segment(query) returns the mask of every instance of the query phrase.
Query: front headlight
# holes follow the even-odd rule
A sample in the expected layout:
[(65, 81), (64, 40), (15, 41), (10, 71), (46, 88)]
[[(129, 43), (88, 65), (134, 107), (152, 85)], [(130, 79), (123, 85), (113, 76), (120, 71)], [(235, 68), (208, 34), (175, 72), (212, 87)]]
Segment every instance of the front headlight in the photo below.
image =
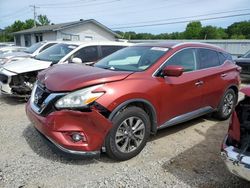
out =
[(104, 94), (104, 92), (92, 92), (103, 85), (96, 85), (98, 86), (94, 86), (80, 90), (77, 91), (69, 94), (63, 97), (57, 101), (55, 105), (57, 109), (66, 108), (78, 108), (85, 107), (89, 104), (93, 102)]

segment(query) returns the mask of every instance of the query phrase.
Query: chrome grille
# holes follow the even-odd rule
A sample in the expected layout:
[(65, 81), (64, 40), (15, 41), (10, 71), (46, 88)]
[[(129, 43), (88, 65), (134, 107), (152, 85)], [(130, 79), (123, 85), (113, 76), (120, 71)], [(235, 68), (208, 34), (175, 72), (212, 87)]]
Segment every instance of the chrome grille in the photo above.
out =
[(55, 111), (54, 104), (55, 101), (61, 97), (65, 95), (65, 93), (52, 93), (41, 84), (38, 81), (34, 86), (31, 96), (30, 102), (31, 104), (32, 109), (37, 113), (43, 116), (45, 116), (54, 111)]

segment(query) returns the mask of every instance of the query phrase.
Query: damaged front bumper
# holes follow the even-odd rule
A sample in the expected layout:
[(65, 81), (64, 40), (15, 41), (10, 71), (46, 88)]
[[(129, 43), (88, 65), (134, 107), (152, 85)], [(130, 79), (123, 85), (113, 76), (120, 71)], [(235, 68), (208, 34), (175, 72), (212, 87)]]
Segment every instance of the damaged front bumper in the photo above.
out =
[(16, 74), (5, 69), (1, 67), (0, 68), (0, 90), (1, 94), (11, 95), (12, 94), (10, 85), (9, 85), (11, 81), (11, 77), (16, 75)]
[[(55, 111), (51, 113), (46, 116), (42, 116), (33, 110), (30, 100), (26, 106), (26, 113), (28, 117), (38, 131), (49, 140), (52, 144), (58, 148), (61, 152), (76, 155), (87, 156), (91, 156), (98, 155), (100, 152), (104, 143), (106, 135), (110, 129), (112, 125), (111, 121), (106, 118), (97, 111), (93, 110), (89, 112), (85, 112), (68, 110)], [(72, 139), (72, 134), (77, 133), (82, 134), (84, 139), (78, 142), (77, 142)]]
[(10, 96), (26, 98), (30, 97), (30, 95), (32, 88), (32, 84), (24, 82), (22, 83), (24, 84), (15, 84), (16, 80), (19, 82), (22, 82), (20, 78), (19, 77), (21, 76), (9, 71), (3, 68), (0, 68), (0, 94), (4, 95), (8, 95)]
[(238, 149), (233, 146), (229, 146), (226, 144), (227, 138), (228, 137), (226, 137), (223, 143), (223, 145), (221, 153), (222, 158), (230, 172), (237, 176), (246, 180), (250, 181), (250, 153), (246, 154), (247, 153), (240, 154), (240, 153), (239, 149)]

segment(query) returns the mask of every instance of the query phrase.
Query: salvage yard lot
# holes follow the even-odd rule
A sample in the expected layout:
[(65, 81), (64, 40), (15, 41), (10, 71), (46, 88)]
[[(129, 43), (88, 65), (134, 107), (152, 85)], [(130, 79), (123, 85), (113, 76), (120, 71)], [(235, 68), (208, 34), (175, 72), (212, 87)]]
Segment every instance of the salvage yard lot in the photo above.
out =
[(228, 172), (220, 157), (220, 145), (228, 127), (228, 121), (219, 122), (208, 116), (200, 118), (159, 131), (157, 135), (151, 137), (147, 145), (141, 153), (136, 157), (128, 161), (122, 162), (117, 162), (110, 159), (103, 153), (99, 159), (70, 159), (57, 155), (44, 143), (43, 139), (35, 130), (26, 117), (24, 108), (25, 104), (21, 101), (8, 97), (0, 96), (0, 187), (89, 187), (174, 187), (250, 187), (250, 183), (234, 176)]

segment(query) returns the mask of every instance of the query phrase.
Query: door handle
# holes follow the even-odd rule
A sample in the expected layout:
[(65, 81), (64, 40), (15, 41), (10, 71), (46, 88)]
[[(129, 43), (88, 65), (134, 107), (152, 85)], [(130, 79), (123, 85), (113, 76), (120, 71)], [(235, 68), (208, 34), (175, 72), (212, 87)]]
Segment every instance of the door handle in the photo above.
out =
[(222, 74), (221, 75), (222, 79), (223, 78), (227, 76), (227, 75), (228, 74), (224, 73)]
[(204, 82), (203, 81), (199, 81), (195, 83), (195, 86), (200, 86), (204, 84)]

